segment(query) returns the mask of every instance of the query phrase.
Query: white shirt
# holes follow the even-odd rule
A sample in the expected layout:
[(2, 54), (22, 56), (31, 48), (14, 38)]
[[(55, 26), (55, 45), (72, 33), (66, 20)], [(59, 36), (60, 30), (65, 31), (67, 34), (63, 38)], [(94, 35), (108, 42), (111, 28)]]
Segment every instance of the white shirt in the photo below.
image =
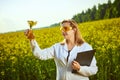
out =
[(72, 70), (71, 64), (72, 62), (76, 57), (78, 52), (86, 51), (88, 50), (92, 50), (92, 47), (87, 43), (86, 42), (84, 43), (80, 46), (76, 46), (71, 50), (68, 61), (67, 62), (68, 51), (67, 46), (66, 44), (62, 45), (60, 43), (56, 43), (56, 44), (48, 48), (44, 49), (40, 49), (40, 48), (36, 41), (34, 40), (31, 41), (33, 46), (34, 46), (34, 48), (33, 52), (35, 56), (42, 60), (52, 59), (53, 58), (55, 62), (56, 66), (57, 73), (56, 80), (89, 80), (89, 78), (88, 77), (97, 73), (98, 69), (96, 65), (96, 60), (94, 56), (90, 66), (80, 66), (80, 70), (77, 72), (80, 74), (76, 74), (71, 72)]

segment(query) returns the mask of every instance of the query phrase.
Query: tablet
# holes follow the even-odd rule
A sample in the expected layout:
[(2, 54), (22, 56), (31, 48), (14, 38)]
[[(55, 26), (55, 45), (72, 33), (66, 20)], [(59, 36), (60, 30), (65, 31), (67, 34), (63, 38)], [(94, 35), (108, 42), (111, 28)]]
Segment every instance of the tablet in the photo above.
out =
[[(92, 60), (96, 50), (87, 50), (89, 51), (80, 52), (78, 53), (76, 58), (75, 61), (76, 61), (82, 66), (90, 66)], [(77, 71), (74, 70), (71, 72), (75, 73)]]

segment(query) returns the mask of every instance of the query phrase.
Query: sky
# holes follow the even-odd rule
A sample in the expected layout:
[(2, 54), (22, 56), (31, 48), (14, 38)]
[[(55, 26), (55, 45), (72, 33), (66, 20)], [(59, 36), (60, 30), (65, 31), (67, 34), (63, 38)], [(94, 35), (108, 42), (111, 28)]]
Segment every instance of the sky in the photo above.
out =
[[(88, 9), (88, 8), (92, 8), (95, 4), (97, 6), (99, 2), (101, 4), (106, 3), (109, 1), (107, 0), (0, 0), (0, 33), (3, 33), (12, 31), (16, 31), (20, 30), (29, 29), (29, 26), (27, 22), (29, 20), (37, 21), (37, 25), (33, 27), (35, 28), (39, 28), (49, 26), (49, 25), (63, 21), (65, 19), (70, 19), (76, 14), (81, 13), (84, 9), (84, 11)], [(112, 2), (115, 0), (111, 0)]]

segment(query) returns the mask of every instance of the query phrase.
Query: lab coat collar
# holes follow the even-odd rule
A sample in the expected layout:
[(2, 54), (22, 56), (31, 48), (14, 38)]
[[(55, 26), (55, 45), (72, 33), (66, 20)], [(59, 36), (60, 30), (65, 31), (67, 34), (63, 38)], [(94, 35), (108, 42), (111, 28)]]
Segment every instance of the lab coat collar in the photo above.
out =
[(64, 49), (67, 51), (68, 51), (67, 44), (66, 42), (64, 45)]
[[(71, 57), (74, 53), (75, 55), (75, 52), (78, 52), (78, 46), (76, 44), (71, 51), (70, 53)], [(65, 49), (68, 53), (67, 43), (65, 43), (64, 46), (64, 51)]]
[[(64, 50), (68, 51), (67, 44), (66, 42), (64, 45)], [(76, 45), (75, 45), (72, 50), (78, 46)]]
[[(76, 55), (77, 52), (78, 52), (78, 46), (76, 45), (73, 47), (73, 49), (71, 50), (70, 55), (68, 60), (68, 62), (66, 61), (66, 57), (63, 55), (64, 58), (62, 58), (62, 62), (66, 65), (67, 63), (69, 63), (70, 60), (70, 56)], [(68, 52), (67, 43), (66, 43), (63, 45), (63, 48), (66, 52)], [(65, 59), (65, 60), (64, 60)]]

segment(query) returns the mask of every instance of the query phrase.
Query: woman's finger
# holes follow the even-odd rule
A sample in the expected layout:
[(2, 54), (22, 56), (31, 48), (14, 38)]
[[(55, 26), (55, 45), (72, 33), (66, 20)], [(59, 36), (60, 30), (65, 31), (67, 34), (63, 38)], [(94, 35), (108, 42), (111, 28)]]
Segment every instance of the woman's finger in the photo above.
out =
[(80, 68), (80, 66), (78, 62), (76, 61), (72, 61), (72, 68), (75, 70), (79, 70)]

